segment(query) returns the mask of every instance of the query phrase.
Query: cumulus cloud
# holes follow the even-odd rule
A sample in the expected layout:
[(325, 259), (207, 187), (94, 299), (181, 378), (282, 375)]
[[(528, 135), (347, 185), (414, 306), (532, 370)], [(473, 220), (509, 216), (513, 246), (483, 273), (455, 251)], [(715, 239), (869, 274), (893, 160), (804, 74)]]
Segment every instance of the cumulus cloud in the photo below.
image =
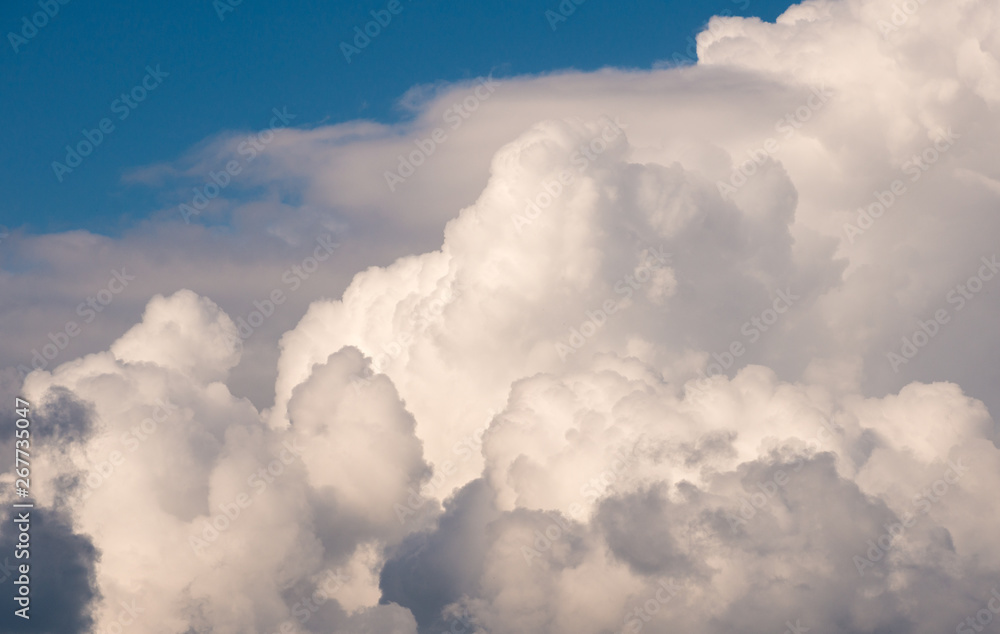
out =
[[(367, 123), (278, 132), (249, 183), (298, 187), (303, 202), (268, 229), (270, 237), (301, 250), (289, 264), (262, 250), (263, 265), (227, 250), (199, 292), (179, 289), (176, 277), (91, 355), (59, 357), (27, 376), (18, 394), (37, 404), (36, 490), (56, 541), (70, 551), (65, 591), (75, 597), (63, 627), (107, 632), (135, 604), (134, 632), (668, 632), (938, 632), (981, 617), (1000, 573), (994, 493), (1000, 485), (995, 358), (997, 191), (998, 8), (987, 1), (894, 4), (888, 0), (812, 0), (790, 8), (776, 23), (716, 17), (699, 37), (697, 66), (502, 80), (454, 135), (393, 190), (384, 175), (440, 125), (454, 100), (475, 93), (476, 83), (455, 86), (419, 101), (416, 121), (395, 128)], [(320, 265), (315, 228), (350, 237), (319, 292), (289, 267)], [(235, 226), (251, 234), (272, 221), (274, 201), (254, 201), (229, 209)], [(221, 139), (161, 173), (178, 175), (232, 149), (233, 139)], [(241, 265), (272, 276), (269, 284), (222, 288)], [(241, 376), (280, 335), (272, 369)], [(378, 225), (410, 212), (377, 253)], [(261, 339), (245, 336), (249, 308), (261, 312)], [(212, 292), (244, 296), (233, 312), (222, 309)], [(202, 228), (159, 220), (176, 235), (198, 235)], [(297, 308), (279, 316), (275, 287)], [(113, 248), (135, 251), (134, 234)], [(61, 236), (78, 247), (90, 237)]]
[[(364, 628), (387, 622), (401, 632), (409, 630), (406, 612), (377, 606), (378, 595), (364, 589), (376, 583), (369, 568), (385, 546), (401, 539), (402, 530), (391, 509), (429, 474), (411, 420), (388, 381), (376, 381), (360, 394), (348, 387), (348, 379), (365, 369), (359, 353), (337, 353), (301, 388), (293, 402), (294, 432), (272, 433), (250, 402), (233, 396), (221, 381), (240, 356), (231, 346), (234, 324), (212, 301), (185, 291), (151, 300), (142, 322), (115, 342), (110, 350), (62, 365), (53, 373), (35, 372), (27, 378), (21, 396), (39, 405), (33, 492), (45, 510), (66, 512), (80, 538), (93, 540), (97, 560), (94, 573), (101, 600), (89, 606), (99, 632), (122, 620), (122, 605), (132, 606), (126, 622), (141, 631), (277, 631), (285, 622), (295, 627)], [(332, 410), (338, 412), (333, 426), (323, 416)], [(334, 597), (342, 592), (348, 613)], [(359, 466), (370, 470), (361, 480)]]

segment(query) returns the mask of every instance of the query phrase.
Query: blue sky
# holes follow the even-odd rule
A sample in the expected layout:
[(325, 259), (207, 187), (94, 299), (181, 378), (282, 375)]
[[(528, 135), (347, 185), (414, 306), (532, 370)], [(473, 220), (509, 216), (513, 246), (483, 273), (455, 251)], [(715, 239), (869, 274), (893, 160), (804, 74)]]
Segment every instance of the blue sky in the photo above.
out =
[[(0, 224), (34, 233), (81, 229), (114, 236), (155, 210), (178, 202), (144, 185), (123, 183), (122, 174), (143, 166), (175, 160), (195, 144), (222, 131), (262, 129), (270, 119), (272, 107), (285, 107), (297, 116), (294, 125), (311, 126), (362, 118), (392, 123), (407, 115), (398, 105), (400, 97), (412, 86), (493, 74), (499, 77), (567, 69), (589, 70), (606, 66), (646, 68), (688, 48), (688, 39), (714, 14), (754, 15), (771, 21), (790, 4), (768, 0), (711, 0), (701, 3), (586, 0), (565, 20), (551, 24), (545, 11), (559, 11), (557, 0), (450, 2), (401, 0), (398, 12), (376, 37), (348, 63), (340, 46), (372, 19), (370, 12), (386, 10), (389, 1), (350, 2), (291, 1), (276, 3), (244, 0), (227, 11), (209, 0), (181, 0), (174, 2), (50, 2), (51, 18), (34, 17), (42, 10), (37, 0), (5, 2), (0, 23), (5, 35), (0, 63), (6, 89), (0, 103), (4, 152), (0, 169), (0, 185), (5, 193), (0, 209)], [(84, 129), (94, 130), (106, 116), (114, 126), (91, 155), (59, 181), (51, 163), (66, 161), (66, 145), (81, 143)], [(142, 102), (115, 101), (143, 82), (148, 66), (164, 73)], [(44, 25), (23, 31), (25, 18)]]

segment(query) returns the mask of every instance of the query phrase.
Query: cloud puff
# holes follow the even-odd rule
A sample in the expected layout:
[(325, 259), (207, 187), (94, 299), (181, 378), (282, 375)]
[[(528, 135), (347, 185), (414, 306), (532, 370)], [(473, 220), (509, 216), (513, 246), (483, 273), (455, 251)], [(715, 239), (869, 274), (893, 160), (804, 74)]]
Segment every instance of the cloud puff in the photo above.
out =
[[(235, 398), (220, 381), (239, 358), (231, 347), (232, 321), (211, 301), (188, 292), (152, 299), (143, 321), (112, 345), (112, 352), (92, 355), (61, 366), (55, 371), (29, 374), (21, 396), (39, 405), (33, 491), (43, 508), (64, 509), (76, 532), (92, 540), (97, 552), (94, 577), (102, 599), (93, 612), (98, 632), (125, 618), (141, 631), (186, 631), (192, 628), (222, 632), (275, 631), (286, 622), (298, 627), (365, 628), (391, 622), (398, 632), (410, 631), (405, 611), (376, 605), (378, 595), (364, 589), (376, 583), (369, 568), (383, 547), (400, 539), (403, 531), (392, 512), (429, 473), (411, 420), (388, 381), (377, 381), (357, 394), (347, 382), (366, 367), (359, 354), (349, 350), (333, 355), (297, 393), (292, 402), (294, 428), (288, 431), (271, 431), (248, 400)], [(335, 599), (340, 592), (351, 612)]]
[[(998, 517), (980, 515), (988, 488), (1000, 485), (1000, 453), (989, 438), (993, 423), (981, 403), (968, 399), (953, 384), (913, 385), (885, 399), (835, 398), (820, 386), (783, 384), (766, 368), (748, 366), (732, 380), (718, 379), (705, 389), (677, 398), (661, 378), (638, 372), (634, 362), (557, 379), (545, 375), (523, 381), (492, 424), (484, 442), (487, 470), (478, 498), (492, 503), (465, 532), (451, 518), (472, 511), (474, 497), (463, 489), (421, 549), (403, 549), (383, 569), (385, 595), (418, 612), (433, 601), (420, 589), (448, 587), (456, 570), (478, 571), (479, 577), (464, 582), (462, 597), (422, 623), (430, 632), (451, 622), (472, 624), (486, 632), (663, 631), (697, 627), (709, 631), (782, 631), (786, 621), (842, 631), (940, 631), (975, 611), (973, 597), (987, 595), (999, 563), (990, 546)], [(463, 535), (486, 535), (486, 544), (457, 564), (428, 544), (461, 542)], [(423, 573), (417, 578), (405, 572), (416, 558)]]
[(117, 359), (125, 363), (149, 363), (185, 374), (191, 374), (202, 381), (220, 380), (239, 360), (234, 343), (240, 339), (235, 326), (225, 313), (219, 312), (212, 302), (187, 291), (182, 291), (168, 300), (162, 297), (155, 297), (148, 305), (142, 322), (127, 332), (110, 348)]

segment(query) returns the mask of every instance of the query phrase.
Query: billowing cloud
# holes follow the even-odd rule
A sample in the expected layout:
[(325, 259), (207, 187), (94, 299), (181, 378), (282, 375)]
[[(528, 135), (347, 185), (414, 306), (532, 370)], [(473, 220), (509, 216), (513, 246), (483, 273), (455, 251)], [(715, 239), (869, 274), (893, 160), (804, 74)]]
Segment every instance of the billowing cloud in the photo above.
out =
[[(195, 268), (157, 274), (154, 233), (128, 235), (105, 250), (135, 256), (135, 282), (111, 268), (81, 317), (137, 293), (90, 354), (72, 359), (60, 335), (33, 339), (54, 346), (17, 393), (36, 406), (35, 492), (57, 542), (72, 551), (65, 587), (75, 598), (65, 627), (109, 632), (116, 622), (138, 632), (546, 632), (939, 632), (986, 626), (1000, 572), (994, 493), (1000, 485), (996, 407), (997, 218), (1000, 9), (984, 0), (943, 3), (814, 0), (792, 7), (776, 23), (717, 17), (699, 37), (697, 66), (476, 81), (421, 95), (413, 122), (395, 127), (364, 123), (278, 132), (244, 185), (297, 190), (299, 204), (222, 199), (192, 225), (159, 217), (170, 238), (190, 237), (192, 263), (213, 262), (200, 286), (184, 283)], [(225, 136), (158, 173), (182, 180), (234, 150), (236, 140)], [(90, 247), (104, 239), (66, 235), (35, 239), (61, 271)], [(249, 256), (197, 223), (226, 218), (238, 234), (270, 236)], [(477, 106), (467, 118), (449, 118), (460, 98)], [(1, 281), (26, 292), (27, 280)]]

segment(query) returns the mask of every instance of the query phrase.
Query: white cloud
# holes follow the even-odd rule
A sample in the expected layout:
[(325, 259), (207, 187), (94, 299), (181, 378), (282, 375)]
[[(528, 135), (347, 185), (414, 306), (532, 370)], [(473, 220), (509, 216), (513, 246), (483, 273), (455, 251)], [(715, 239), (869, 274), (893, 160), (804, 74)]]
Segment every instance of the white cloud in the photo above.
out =
[[(70, 348), (25, 381), (24, 394), (61, 420), (36, 458), (40, 503), (67, 508), (75, 528), (97, 546), (98, 628), (114, 621), (121, 601), (137, 598), (146, 609), (134, 632), (270, 632), (290, 621), (294, 631), (414, 631), (539, 632), (783, 631), (799, 624), (815, 631), (941, 632), (982, 607), (1000, 571), (993, 498), (1000, 481), (995, 412), (998, 295), (988, 282), (958, 310), (948, 297), (997, 252), (996, 125), (1000, 12), (991, 2), (923, 3), (903, 21), (888, 0), (814, 0), (791, 8), (774, 25), (742, 18), (716, 19), (698, 39), (699, 65), (688, 68), (560, 74), (506, 80), (393, 192), (383, 174), (443, 123), (454, 99), (475, 90), (475, 83), (435, 91), (416, 105), (416, 121), (396, 127), (357, 122), (310, 130), (280, 130), (244, 183), (269, 190), (264, 200), (225, 200), (236, 239), (163, 218), (119, 241), (72, 233), (25, 240), (62, 277), (99, 251), (101, 263), (53, 290), (72, 310), (127, 260), (138, 278), (88, 331), (88, 357)], [(329, 264), (292, 294), (282, 275), (310, 254), (319, 231), (343, 237)], [(151, 169), (159, 180), (194, 174), (233, 151), (234, 138), (222, 136), (175, 165)], [(240, 319), (277, 288), (290, 298), (242, 348), (230, 345)], [(951, 317), (908, 363), (894, 369), (885, 357), (942, 307)], [(31, 297), (44, 272), (0, 279), (12, 296)], [(9, 309), (8, 317), (41, 346), (51, 325), (31, 326), (33, 314)], [(297, 607), (335, 572), (342, 578), (329, 601)], [(284, 186), (299, 192), (301, 203), (279, 205), (271, 192)], [(884, 210), (861, 227), (858, 208)], [(933, 149), (943, 133), (955, 142)]]

